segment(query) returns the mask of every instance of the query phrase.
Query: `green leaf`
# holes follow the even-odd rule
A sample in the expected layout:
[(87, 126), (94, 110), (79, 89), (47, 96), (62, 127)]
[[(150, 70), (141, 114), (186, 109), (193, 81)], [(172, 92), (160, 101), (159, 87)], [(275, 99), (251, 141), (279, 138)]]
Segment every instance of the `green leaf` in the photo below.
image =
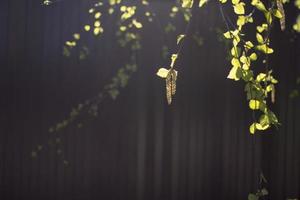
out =
[(85, 25), (84, 28), (85, 31), (90, 31), (91, 28), (90, 25)]
[(267, 10), (264, 4), (259, 0), (252, 0), (251, 4), (257, 8), (259, 10), (263, 12), (267, 12)]
[(244, 16), (238, 16), (237, 25), (240, 27), (246, 24), (246, 17)]
[(201, 7), (209, 1), (207, 0), (200, 0), (199, 5), (199, 7)]
[(258, 43), (263, 44), (264, 42), (263, 36), (259, 33), (256, 33), (256, 38), (258, 42)]
[(249, 104), (250, 109), (254, 110), (258, 110), (260, 107), (260, 101), (256, 100), (251, 100), (250, 99)]
[(73, 33), (73, 36), (75, 40), (79, 40), (80, 38), (80, 34), (79, 33), (75, 33), (74, 35)]
[(264, 187), (261, 191), (262, 195), (265, 196), (269, 194), (267, 189), (265, 188)]
[(240, 61), (244, 64), (249, 62), (246, 56), (244, 55), (240, 57)]
[(268, 24), (265, 23), (260, 26), (258, 26), (256, 27), (258, 32), (261, 33), (267, 30), (268, 28)]
[(141, 29), (143, 27), (142, 23), (138, 22), (135, 18), (134, 20), (133, 18), (132, 23), (137, 29)]
[(269, 119), (271, 124), (279, 124), (279, 122), (277, 117), (273, 112), (269, 110), (267, 113)]
[(283, 16), (281, 12), (277, 9), (276, 8), (273, 12), (273, 15), (278, 18), (281, 19)]
[(260, 82), (264, 80), (265, 80), (266, 76), (266, 74), (264, 73), (259, 73), (256, 78), (257, 81)]
[(169, 70), (165, 68), (161, 68), (157, 71), (156, 75), (162, 78), (166, 78), (169, 72)]
[(234, 4), (234, 5), (239, 3), (241, 1), (239, 0), (232, 0), (232, 4)]
[(234, 46), (231, 50), (231, 55), (235, 58), (239, 57), (239, 52), (238, 48)]
[(293, 29), (298, 32), (300, 33), (300, 15), (298, 15), (296, 22), (293, 26)]
[(267, 21), (268, 24), (271, 25), (273, 20), (272, 13), (270, 12), (265, 12), (265, 17)]
[(98, 13), (95, 13), (94, 17), (95, 19), (99, 19), (100, 18), (102, 14), (100, 12), (96, 12)]
[(231, 62), (232, 66), (237, 67), (241, 67), (241, 65), (238, 59), (236, 58), (232, 58)]
[(177, 43), (178, 45), (185, 36), (184, 34), (180, 34), (177, 38)]
[(231, 39), (232, 37), (230, 31), (228, 31), (223, 34), (226, 39)]
[(239, 15), (241, 15), (245, 14), (245, 7), (244, 9), (245, 3), (241, 2), (242, 3), (239, 3), (233, 6), (234, 8), (234, 12)]
[[(253, 72), (250, 70), (246, 70), (242, 71), (242, 76), (243, 80), (247, 82), (253, 79)], [(243, 65), (243, 68), (245, 68), (245, 65)]]
[(252, 53), (250, 56), (250, 59), (253, 61), (257, 60), (257, 54), (256, 53)]
[(271, 54), (275, 51), (273, 49), (269, 47), (265, 44), (261, 44), (263, 45), (258, 45), (257, 44), (256, 49), (266, 54)]
[(265, 130), (269, 128), (270, 126), (270, 121), (268, 116), (264, 114), (264, 115), (261, 116), (259, 120), (260, 127), (259, 125), (259, 128), (261, 128), (257, 130)]
[(253, 43), (251, 41), (247, 41), (245, 44), (245, 48), (250, 49), (254, 47)]
[(226, 77), (229, 79), (235, 80), (236, 81), (240, 80), (240, 79), (242, 76), (242, 71), (240, 67), (236, 66), (232, 67), (230, 71), (228, 76)]
[(185, 8), (191, 8), (193, 4), (193, 0), (182, 0), (182, 7)]
[(178, 57), (178, 54), (172, 54), (171, 59), (171, 65), (169, 66), (174, 67), (174, 65)]
[(254, 194), (250, 193), (248, 196), (248, 200), (259, 200), (259, 197)]
[[(253, 123), (249, 128), (249, 130), (251, 134), (255, 134), (256, 130), (256, 123)], [(250, 199), (249, 197), (248, 195), (248, 199)], [(251, 199), (251, 200), (252, 200), (253, 199)]]

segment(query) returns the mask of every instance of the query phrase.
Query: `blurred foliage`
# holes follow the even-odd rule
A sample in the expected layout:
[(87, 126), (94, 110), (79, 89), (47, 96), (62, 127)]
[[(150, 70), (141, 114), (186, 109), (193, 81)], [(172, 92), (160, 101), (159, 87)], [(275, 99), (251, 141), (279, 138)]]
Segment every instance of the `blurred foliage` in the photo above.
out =
[[(273, 70), (269, 65), (269, 56), (275, 52), (271, 45), (270, 34), (276, 20), (279, 21), (281, 29), (285, 31), (285, 13), (283, 4), (288, 3), (288, 0), (271, 0), (267, 3), (259, 0), (244, 1), (240, 0), (218, 0), (221, 14), (227, 30), (225, 32), (218, 28), (219, 40), (224, 42), (228, 50), (228, 58), (231, 64), (231, 68), (227, 78), (236, 81), (240, 81), (244, 82), (245, 86), (246, 97), (249, 102), (249, 109), (252, 111), (253, 121), (249, 128), (250, 133), (253, 134), (257, 131), (263, 131), (269, 129), (273, 126), (277, 127), (280, 123), (275, 114), (270, 108), (270, 103), (275, 103), (275, 97), (276, 85), (278, 81), (272, 74)], [(166, 67), (159, 68), (157, 75), (166, 80), (166, 95), (169, 105), (176, 92), (176, 84), (178, 72), (175, 69), (177, 60), (180, 56), (181, 50), (188, 33), (188, 29), (192, 16), (192, 10), (198, 7), (203, 7), (210, 1), (204, 0), (197, 1), (191, 0), (183, 0), (177, 1), (170, 9), (169, 18), (168, 23), (162, 27), (159, 18), (152, 10), (150, 4), (147, 0), (143, 0), (130, 4), (122, 0), (111, 0), (107, 1), (100, 1), (94, 4), (88, 11), (91, 17), (91, 22), (84, 25), (81, 30), (73, 34), (71, 38), (65, 42), (63, 49), (63, 54), (67, 57), (71, 56), (74, 49), (79, 49), (79, 60), (86, 59), (90, 53), (88, 45), (78, 45), (82, 39), (82, 34), (91, 34), (96, 38), (100, 38), (104, 33), (105, 29), (102, 22), (103, 16), (107, 17), (113, 15), (118, 17), (116, 36), (120, 47), (129, 47), (132, 54), (130, 62), (119, 69), (117, 73), (103, 89), (96, 99), (100, 97), (107, 96), (114, 100), (120, 95), (120, 89), (126, 86), (130, 77), (137, 69), (134, 53), (141, 49), (141, 31), (145, 23), (157, 22), (163, 30), (164, 34), (178, 33), (177, 40), (177, 52), (170, 54), (170, 49), (167, 44), (162, 44), (162, 54), (163, 58), (171, 57), (170, 64)], [(73, 122), (80, 110), (75, 110), (73, 115), (59, 123), (55, 127), (49, 130), (56, 131), (63, 129)], [(179, 34), (175, 23), (171, 20), (179, 16), (183, 18), (187, 23), (185, 31)], [(88, 104), (81, 104), (96, 116), (98, 105), (87, 99)], [(203, 45), (204, 40), (198, 32), (191, 36), (198, 46)], [(229, 4), (235, 19), (235, 23), (232, 22), (231, 15), (227, 14), (223, 9), (224, 4)], [(244, 30), (246, 26), (255, 30), (255, 36), (251, 35)], [(290, 96), (293, 98), (299, 95), (297, 90), (293, 90)], [(293, 27), (294, 31), (298, 31), (299, 16), (297, 22)], [(253, 67), (253, 63), (257, 66), (264, 66), (263, 71)], [(296, 7), (300, 8), (300, 1), (296, 0), (294, 3)], [(53, 2), (45, 0), (44, 4), (49, 5)], [(257, 22), (261, 16), (264, 16), (264, 21)], [(256, 114), (260, 115), (257, 119)]]
[[(177, 18), (181, 18), (187, 23), (191, 17), (191, 10), (183, 8), (177, 3), (171, 7), (169, 15), (170, 19), (167, 24), (163, 24), (152, 9), (148, 1), (144, 0), (130, 4), (121, 0), (114, 0), (104, 1), (100, 0), (87, 10), (90, 17), (89, 22), (83, 25), (82, 29), (72, 34), (69, 40), (66, 41), (63, 47), (63, 54), (65, 57), (78, 56), (79, 60), (87, 59), (92, 52), (84, 40), (86, 36), (91, 36), (100, 42), (102, 37), (105, 33), (105, 27), (103, 23), (103, 17), (113, 17), (117, 17), (115, 37), (118, 45), (130, 54), (128, 62), (119, 68), (116, 73), (107, 84), (103, 86), (100, 92), (95, 96), (83, 102), (72, 108), (68, 116), (47, 130), (52, 136), (46, 143), (37, 145), (30, 154), (33, 158), (37, 157), (41, 151), (46, 149), (42, 147), (50, 146), (55, 148), (57, 154), (62, 160), (65, 165), (69, 164), (63, 150), (63, 142), (60, 134), (70, 126), (74, 126), (81, 128), (90, 120), (98, 116), (100, 105), (103, 104), (105, 99), (116, 100), (120, 94), (122, 89), (127, 86), (132, 75), (138, 68), (136, 60), (136, 54), (141, 50), (141, 31), (145, 24), (154, 22), (158, 24), (166, 38), (180, 29), (176, 30), (175, 21)], [(162, 52), (162, 58), (166, 60), (170, 53), (168, 41), (164, 41)], [(59, 1), (44, 1), (44, 5), (49, 5)], [(174, 90), (174, 81), (170, 81), (171, 82)], [(173, 89), (171, 93), (175, 94)]]
[[(63, 53), (67, 58), (74, 54), (73, 49), (79, 49), (79, 60), (87, 59), (91, 52), (88, 46), (82, 43), (82, 34), (89, 34), (98, 39), (106, 32), (102, 22), (102, 18), (114, 15), (118, 17), (116, 36), (120, 47), (130, 50), (131, 55), (128, 63), (121, 67), (111, 79), (96, 96), (74, 107), (66, 118), (47, 130), (55, 135), (54, 139), (50, 139), (48, 144), (57, 146), (57, 155), (61, 156), (64, 164), (68, 164), (61, 147), (61, 139), (58, 134), (74, 123), (80, 129), (86, 122), (87, 116), (97, 117), (100, 105), (106, 99), (116, 100), (123, 88), (127, 86), (131, 76), (137, 69), (136, 54), (142, 47), (140, 42), (142, 36), (141, 31), (146, 24), (154, 22), (158, 24), (164, 35), (174, 33), (178, 34), (177, 40), (172, 42), (177, 44), (177, 51), (172, 50), (167, 43), (162, 44), (162, 57), (169, 60), (168, 64), (158, 69), (157, 75), (165, 80), (167, 101), (170, 105), (176, 92), (176, 84), (178, 73), (176, 69), (176, 62), (180, 56), (185, 40), (189, 35), (189, 26), (192, 20), (192, 12), (204, 6), (211, 1), (205, 0), (178, 0), (170, 9), (168, 22), (162, 26), (158, 16), (151, 8), (151, 3), (146, 0), (129, 3), (124, 0), (100, 0), (88, 10), (92, 21), (84, 25), (81, 30), (73, 34), (69, 40), (64, 43)], [(269, 64), (269, 57), (276, 51), (272, 48), (270, 35), (274, 24), (278, 21), (283, 32), (286, 28), (284, 4), (290, 0), (270, 0), (266, 1), (256, 0), (247, 1), (243, 0), (217, 0), (226, 29), (216, 28), (219, 42), (224, 42), (227, 53), (227, 58), (230, 63), (230, 69), (227, 78), (231, 80), (243, 82), (249, 108), (252, 113), (253, 121), (249, 128), (249, 132), (253, 135), (258, 131), (263, 131), (280, 125), (275, 113), (271, 109), (271, 104), (276, 102), (275, 93), (278, 80), (273, 75), (273, 70)], [(260, 177), (259, 189), (254, 193), (248, 194), (248, 200), (264, 199), (269, 193), (265, 186), (267, 181), (261, 172)], [(184, 32), (179, 31), (174, 19), (181, 16), (187, 24)], [(203, 46), (204, 39), (198, 31), (190, 36), (199, 47)], [(300, 77), (296, 82), (296, 88), (290, 92), (290, 98), (293, 99), (299, 96)], [(300, 13), (291, 29), (295, 32), (300, 32)], [(35, 158), (44, 148), (44, 145), (37, 145), (31, 154)], [(60, 0), (44, 0), (43, 5), (50, 5)], [(231, 13), (225, 13), (224, 5), (228, 5), (232, 9)], [(300, 9), (300, 0), (295, 0), (294, 5)], [(254, 36), (249, 30), (254, 30)], [(232, 20), (232, 13), (235, 20)]]
[(300, 75), (296, 80), (295, 84), (295, 88), (291, 91), (289, 95), (290, 99), (294, 99), (299, 97), (300, 95)]

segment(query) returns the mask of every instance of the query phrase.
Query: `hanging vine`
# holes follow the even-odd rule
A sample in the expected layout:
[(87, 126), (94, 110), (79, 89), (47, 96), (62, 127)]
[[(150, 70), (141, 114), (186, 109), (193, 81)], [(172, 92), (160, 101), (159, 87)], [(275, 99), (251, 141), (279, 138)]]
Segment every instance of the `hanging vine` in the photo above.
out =
[[(63, 144), (60, 134), (71, 126), (76, 126), (77, 128), (81, 128), (88, 122), (98, 116), (99, 109), (106, 99), (116, 100), (118, 96), (123, 88), (127, 86), (129, 80), (133, 73), (135, 73), (138, 67), (137, 62), (137, 55), (141, 48), (141, 36), (140, 31), (143, 27), (143, 23), (140, 18), (146, 17), (146, 21), (150, 23), (154, 22), (158, 24), (159, 28), (163, 29), (159, 19), (151, 8), (148, 1), (144, 0), (139, 1), (138, 8), (136, 4), (128, 4), (121, 0), (111, 0), (107, 1), (100, 1), (96, 3), (90, 8), (87, 10), (90, 16), (91, 22), (84, 25), (80, 31), (73, 33), (71, 38), (64, 43), (63, 50), (63, 55), (69, 57), (74, 54), (74, 50), (79, 51), (78, 56), (79, 60), (85, 59), (89, 56), (90, 52), (88, 45), (84, 45), (84, 41), (82, 41), (82, 35), (85, 34), (92, 35), (96, 39), (100, 39), (105, 32), (105, 28), (102, 22), (102, 18), (114, 15), (117, 15), (118, 18), (116, 35), (119, 46), (125, 49), (130, 49), (131, 55), (127, 64), (117, 70), (115, 76), (111, 78), (111, 81), (107, 83), (97, 95), (83, 102), (72, 108), (69, 114), (66, 118), (47, 129), (51, 136), (47, 141), (42, 144), (37, 145), (31, 152), (31, 157), (36, 157), (47, 146), (55, 148), (58, 156), (60, 157), (64, 164), (68, 165), (69, 163), (62, 148)], [(170, 19), (173, 19), (177, 17), (183, 17), (187, 23), (190, 19), (190, 13), (189, 9), (181, 8), (178, 3), (170, 10)], [(168, 34), (176, 31), (176, 29), (171, 20), (170, 20), (162, 33)], [(42, 3), (48, 6), (59, 1), (50, 1), (46, 0)], [(162, 54), (169, 55), (166, 51), (167, 45)]]
[[(270, 0), (266, 1), (256, 0), (247, 1), (241, 0), (216, 0), (226, 29), (222, 37), (227, 40), (230, 47), (228, 53), (230, 57), (230, 68), (227, 78), (231, 80), (243, 82), (249, 108), (252, 112), (252, 118), (253, 122), (249, 125), (249, 132), (253, 135), (258, 131), (264, 131), (280, 125), (275, 113), (271, 110), (271, 104), (276, 102), (276, 85), (278, 81), (273, 75), (274, 70), (270, 64), (269, 60), (274, 52), (271, 41), (271, 31), (277, 19), (283, 32), (286, 28), (284, 4), (289, 2), (289, 0)], [(59, 134), (68, 127), (74, 124), (80, 128), (88, 121), (98, 115), (99, 107), (105, 99), (110, 99), (115, 100), (118, 96), (122, 88), (126, 87), (131, 76), (137, 69), (136, 55), (141, 48), (141, 35), (139, 31), (144, 25), (140, 16), (145, 16), (148, 22), (156, 21), (159, 27), (167, 34), (176, 31), (176, 27), (170, 19), (168, 24), (163, 27), (156, 15), (151, 9), (150, 2), (144, 0), (138, 1), (140, 6), (136, 6), (136, 2), (124, 3), (124, 0), (109, 0), (107, 1), (100, 1), (95, 4), (88, 11), (93, 21), (84, 25), (81, 30), (73, 34), (71, 38), (65, 42), (63, 49), (63, 54), (67, 57), (72, 55), (74, 49), (79, 49), (79, 60), (85, 59), (90, 53), (87, 45), (77, 45), (81, 39), (82, 34), (92, 34), (95, 38), (100, 38), (105, 30), (102, 23), (102, 17), (115, 14), (118, 15), (118, 29), (116, 33), (120, 47), (128, 47), (131, 51), (131, 55), (127, 64), (119, 69), (116, 74), (102, 89), (95, 97), (88, 99), (74, 107), (67, 118), (51, 127), (47, 130), (55, 136), (49, 140), (48, 145), (56, 145), (57, 149), (57, 154), (60, 155), (64, 163), (69, 164), (60, 147), (61, 141)], [(166, 96), (168, 104), (171, 104), (176, 93), (176, 84), (178, 73), (176, 69), (176, 64), (184, 45), (185, 39), (189, 34), (189, 28), (192, 21), (192, 15), (191, 11), (205, 6), (210, 0), (178, 0), (176, 4), (171, 8), (169, 15), (171, 19), (175, 18), (180, 12), (187, 23), (185, 31), (177, 36), (177, 51), (170, 55), (168, 46), (162, 45), (162, 51), (163, 57), (171, 57), (168, 67), (158, 68), (157, 75), (165, 80), (166, 88)], [(269, 194), (264, 186), (267, 182), (262, 173), (260, 175), (260, 187), (256, 193), (249, 194), (248, 200), (257, 200)], [(292, 27), (295, 32), (300, 32), (300, 13)], [(36, 157), (39, 152), (43, 149), (43, 145), (38, 145), (32, 152), (32, 156)], [(200, 46), (203, 41), (199, 35), (193, 35), (192, 37)], [(43, 5), (50, 5), (61, 0), (44, 0)], [(226, 13), (224, 8), (225, 4), (233, 10), (230, 14)], [(299, 91), (295, 90), (290, 96), (293, 98), (299, 95)], [(294, 3), (296, 7), (300, 9), (300, 0), (295, 0)], [(244, 30), (249, 27), (254, 33)], [(257, 21), (263, 17), (263, 23)], [(296, 80), (299, 86), (300, 81)]]
[[(275, 114), (270, 108), (270, 102), (275, 103), (275, 87), (278, 82), (272, 74), (273, 70), (269, 65), (269, 55), (275, 51), (270, 47), (271, 43), (270, 34), (275, 18), (279, 19), (281, 28), (283, 31), (285, 28), (285, 15), (283, 7), (283, 3), (287, 2), (284, 0), (270, 0), (267, 7), (261, 0), (253, 0), (250, 2), (238, 0), (231, 0), (230, 4), (233, 9), (235, 16), (236, 23), (233, 24), (228, 16), (224, 13), (223, 6), (230, 1), (224, 0), (219, 0), (220, 8), (220, 12), (225, 23), (227, 31), (224, 33), (224, 37), (232, 43), (230, 51), (232, 66), (227, 78), (236, 81), (243, 81), (245, 84), (245, 90), (247, 98), (249, 102), (249, 107), (253, 112), (253, 122), (249, 128), (250, 133), (254, 134), (257, 130), (262, 131), (266, 130), (274, 126), (276, 127), (280, 124)], [(157, 74), (167, 80), (171, 73), (175, 75), (172, 63), (176, 62), (177, 54), (173, 54), (171, 66), (169, 71), (163, 68)], [(244, 27), (252, 25), (256, 31), (255, 36), (257, 41), (251, 41), (252, 37), (244, 31)], [(182, 0), (182, 7), (192, 8), (194, 4), (194, 0)], [(256, 24), (256, 16), (260, 17), (260, 15), (264, 15), (265, 21), (261, 24)], [(208, 2), (208, 0), (200, 0), (198, 4), (201, 8)], [(265, 66), (263, 72), (257, 68), (261, 65)], [(170, 92), (167, 85), (167, 98)], [(260, 114), (259, 118), (256, 117), (256, 113)], [(171, 102), (168, 97), (168, 102)], [(255, 62), (255, 68), (253, 65)]]

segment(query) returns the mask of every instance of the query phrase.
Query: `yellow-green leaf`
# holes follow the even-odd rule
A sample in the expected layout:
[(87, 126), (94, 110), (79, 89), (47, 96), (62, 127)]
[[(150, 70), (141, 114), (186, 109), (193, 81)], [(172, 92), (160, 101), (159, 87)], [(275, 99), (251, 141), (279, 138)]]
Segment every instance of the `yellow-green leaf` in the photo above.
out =
[(276, 8), (273, 12), (273, 15), (278, 18), (281, 19), (283, 16), (281, 12), (277, 9)]
[(256, 130), (256, 123), (253, 123), (249, 128), (249, 130), (251, 134), (255, 134)]
[(91, 28), (90, 25), (85, 25), (84, 28), (85, 31), (90, 31)]
[(231, 33), (228, 31), (223, 34), (226, 39), (231, 39)]
[(74, 34), (73, 35), (74, 39), (79, 40), (80, 38), (80, 34), (76, 33)]
[(184, 34), (180, 34), (177, 38), (177, 43), (178, 45), (185, 36)]
[(178, 54), (172, 54), (171, 59), (171, 65), (169, 66), (174, 67), (174, 65), (178, 57)]
[(266, 54), (271, 54), (275, 51), (274, 50), (266, 45), (267, 44), (264, 44), (256, 46), (257, 50), (261, 51)]
[(182, 7), (185, 8), (191, 8), (193, 4), (193, 0), (182, 0)]
[(260, 102), (257, 100), (251, 100), (250, 99), (249, 104), (250, 109), (254, 110), (258, 110), (260, 106)]
[(166, 78), (169, 72), (169, 70), (165, 68), (161, 68), (157, 71), (156, 75), (162, 78)]
[(101, 13), (100, 12), (96, 12), (98, 13), (95, 13), (94, 17), (96, 18), (94, 19), (99, 19), (101, 17)]
[(199, 5), (199, 7), (201, 7), (209, 1), (207, 0), (200, 0)]
[(258, 42), (258, 43), (263, 44), (264, 42), (263, 36), (259, 33), (256, 33), (256, 38)]
[(234, 7), (234, 12), (239, 15), (241, 15), (245, 14), (245, 7), (244, 9), (245, 3), (241, 2), (241, 3), (236, 4), (232, 7)]
[(232, 58), (231, 62), (232, 66), (237, 67), (241, 67), (241, 65), (238, 59), (236, 58)]
[(253, 61), (257, 60), (257, 54), (256, 53), (252, 53), (250, 56), (250, 59)]
[(229, 79), (235, 80), (236, 81), (240, 80), (241, 74), (240, 76), (241, 72), (241, 68), (236, 66), (233, 66), (230, 71), (227, 77)]

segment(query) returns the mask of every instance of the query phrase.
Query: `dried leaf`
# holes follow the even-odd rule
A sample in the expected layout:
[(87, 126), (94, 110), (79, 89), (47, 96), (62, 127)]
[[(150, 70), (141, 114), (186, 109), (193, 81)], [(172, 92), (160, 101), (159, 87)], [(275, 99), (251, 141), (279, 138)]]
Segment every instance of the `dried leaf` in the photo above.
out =
[(172, 95), (175, 95), (176, 93), (176, 87), (177, 73), (176, 71), (172, 69), (170, 72), (171, 73), (172, 81), (171, 85), (172, 83)]
[(280, 1), (282, 0), (277, 0), (277, 5), (278, 9), (282, 15), (282, 18), (280, 18), (280, 22), (281, 30), (284, 31), (286, 26), (285, 17), (285, 13), (282, 2)]
[(175, 95), (176, 91), (176, 85), (177, 75), (177, 71), (173, 69), (170, 69), (166, 78), (166, 95), (168, 104), (171, 104), (172, 102), (172, 97)]
[(275, 103), (276, 99), (275, 98), (275, 88), (273, 85), (273, 88), (271, 92), (271, 102), (274, 103)]

